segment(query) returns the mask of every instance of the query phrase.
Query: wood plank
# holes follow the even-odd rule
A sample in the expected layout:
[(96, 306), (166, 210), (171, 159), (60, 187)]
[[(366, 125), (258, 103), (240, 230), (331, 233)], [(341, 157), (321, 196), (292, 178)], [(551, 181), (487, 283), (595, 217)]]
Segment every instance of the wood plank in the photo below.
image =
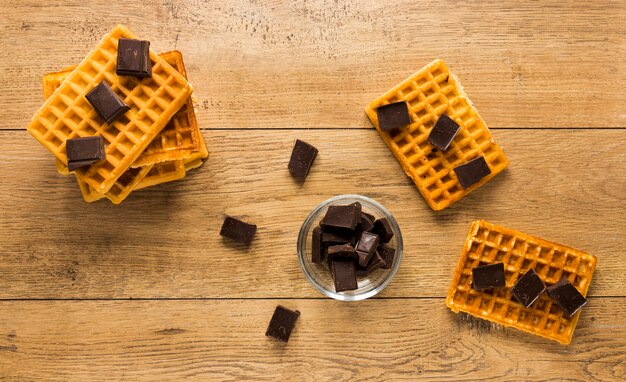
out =
[[(138, 192), (117, 207), (106, 202), (85, 204), (73, 179), (57, 175), (51, 155), (23, 131), (0, 132), (0, 139), (5, 142), (0, 158), (0, 256), (0, 298), (250, 297), (320, 297), (302, 275), (296, 257), (296, 237), (303, 220), (314, 206), (335, 194), (359, 193), (378, 199), (395, 215), (404, 233), (405, 252), (400, 271), (382, 296), (444, 296), (471, 221), (481, 218), (598, 255), (598, 267), (589, 293), (594, 296), (624, 296), (623, 283), (626, 266), (621, 255), (626, 245), (626, 163), (623, 152), (626, 142), (624, 130), (499, 130), (493, 133), (511, 160), (510, 168), (481, 189), (442, 213), (431, 211), (374, 130), (305, 130), (254, 131), (204, 131), (210, 153), (209, 162), (182, 181)], [(321, 151), (304, 186), (293, 181), (286, 168), (293, 141), (297, 136), (317, 146)], [(249, 250), (223, 240), (218, 234), (225, 213), (258, 224), (259, 230)]]
[(391, 7), (381, 2), (350, 0), (337, 4), (328, 0), (282, 2), (273, 0), (249, 1), (240, 0), (179, 2), (168, 0), (116, 4), (109, 1), (24, 1), (8, 0), (0, 10), (1, 51), (0, 60), (0, 129), (24, 128), (41, 101), (40, 77), (46, 72), (77, 63), (115, 22), (125, 23), (140, 36), (150, 40), (155, 51), (178, 49), (185, 54), (189, 76), (194, 85), (199, 103), (198, 117), (203, 127), (346, 127), (371, 126), (362, 110), (367, 103), (435, 58), (444, 58), (459, 77), (488, 125), (499, 127), (626, 127), (624, 82), (626, 77), (626, 5), (618, 0), (551, 2), (522, 1), (510, 2), (477, 1), (460, 7), (456, 1), (425, 1), (399, 0)]
[[(620, 298), (593, 299), (583, 312), (572, 343), (568, 347), (511, 329), (498, 328), (478, 319), (465, 319), (447, 310), (442, 299), (398, 300), (372, 300), (356, 303), (342, 303), (330, 300), (168, 301), (78, 301), (0, 302), (0, 370), (5, 378), (21, 380), (102, 380), (175, 379), (192, 378), (200, 380), (293, 380), (319, 381), (412, 380), (418, 378), (453, 380), (586, 380), (622, 380), (626, 375), (626, 324), (614, 318), (626, 316), (626, 299)], [(276, 303), (302, 312), (287, 346), (265, 338), (264, 333)]]

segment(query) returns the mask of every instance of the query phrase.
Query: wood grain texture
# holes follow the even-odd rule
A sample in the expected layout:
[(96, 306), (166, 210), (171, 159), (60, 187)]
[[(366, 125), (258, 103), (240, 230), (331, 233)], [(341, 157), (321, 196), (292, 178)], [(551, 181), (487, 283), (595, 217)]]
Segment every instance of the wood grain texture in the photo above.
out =
[[(626, 378), (626, 324), (612, 318), (626, 315), (625, 299), (602, 298), (591, 300), (582, 315), (572, 344), (567, 347), (511, 329), (504, 329), (450, 312), (444, 305), (443, 299), (373, 300), (357, 303), (344, 303), (331, 300), (176, 301), (90, 301), (0, 302), (0, 369), (6, 379), (85, 380), (177, 380), (188, 378), (199, 380), (240, 380), (361, 381), (435, 379), (524, 381), (559, 380), (565, 375), (572, 381), (617, 381)], [(302, 312), (289, 341), (286, 345), (268, 339), (263, 335), (277, 303)]]
[(41, 102), (40, 77), (46, 72), (77, 63), (115, 23), (124, 23), (140, 37), (149, 39), (155, 51), (182, 50), (199, 102), (198, 121), (205, 127), (361, 127), (370, 125), (362, 110), (366, 104), (435, 58), (444, 58), (465, 87), (485, 121), (492, 127), (626, 127), (624, 84), (626, 80), (626, 3), (616, 0), (552, 2), (520, 1), (515, 3), (486, 1), (468, 2), (399, 0), (392, 5), (365, 0), (336, 1), (330, 0), (293, 1), (259, 0), (197, 1), (154, 0), (141, 2), (81, 1), (34, 1), (4, 0), (0, 9), (1, 54), (0, 59), (0, 129), (24, 128)]
[[(13, 143), (3, 148), (0, 169), (1, 232), (7, 233), (0, 242), (1, 298), (251, 297), (321, 297), (307, 282), (296, 259), (296, 237), (303, 220), (317, 204), (337, 194), (360, 193), (377, 199), (395, 215), (403, 231), (405, 246), (404, 258), (398, 274), (382, 296), (444, 296), (472, 220), (483, 219), (592, 253), (598, 257), (598, 267), (589, 293), (594, 296), (624, 296), (623, 285), (626, 268), (622, 256), (626, 243), (626, 165), (623, 152), (626, 136), (623, 130), (498, 130), (493, 133), (510, 159), (511, 166), (485, 186), (441, 214), (431, 211), (374, 130), (333, 130), (215, 131), (203, 132), (211, 154), (208, 163), (182, 181), (135, 193), (118, 207), (107, 203), (84, 204), (74, 180), (56, 174), (51, 155), (23, 131), (0, 132), (0, 139)], [(301, 186), (288, 174), (287, 163), (296, 136), (318, 147), (320, 152), (306, 182)], [(258, 232), (249, 250), (231, 243), (218, 235), (225, 213), (259, 225)]]

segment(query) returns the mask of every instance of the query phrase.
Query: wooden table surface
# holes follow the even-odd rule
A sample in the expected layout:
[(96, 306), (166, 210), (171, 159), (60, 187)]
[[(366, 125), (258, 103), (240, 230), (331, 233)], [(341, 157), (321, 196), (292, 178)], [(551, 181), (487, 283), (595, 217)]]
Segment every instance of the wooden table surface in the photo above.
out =
[[(622, 1), (529, 1), (507, 2), (310, 0), (148, 1), (5, 1), (0, 2), (0, 263), (0, 380), (151, 380), (155, 379), (344, 381), (417, 379), (462, 380), (623, 380), (626, 376), (626, 152), (626, 3)], [(211, 155), (207, 163), (184, 180), (135, 193), (121, 205), (83, 202), (74, 179), (56, 174), (52, 156), (24, 130), (42, 100), (40, 80), (44, 73), (77, 63), (115, 23), (124, 23), (156, 51), (182, 50), (198, 103), (197, 115)], [(470, 222), (481, 218), (597, 255), (598, 265), (572, 344), (566, 346), (450, 312), (443, 301)], [(509, 158), (510, 168), (473, 194), (441, 213), (431, 211), (364, 115), (365, 104), (435, 58), (443, 58), (458, 77)], [(325, 298), (306, 281), (296, 259), (296, 235), (305, 216), (319, 202), (343, 192), (371, 196), (387, 206), (401, 225), (405, 241), (404, 259), (394, 280), (381, 295), (361, 303), (344, 303)], [(320, 153), (305, 184), (299, 186), (285, 169), (295, 137), (317, 145)], [(302, 312), (288, 345), (277, 344), (263, 335), (277, 303)], [(257, 236), (249, 250), (230, 244), (217, 235), (225, 213), (258, 224)]]

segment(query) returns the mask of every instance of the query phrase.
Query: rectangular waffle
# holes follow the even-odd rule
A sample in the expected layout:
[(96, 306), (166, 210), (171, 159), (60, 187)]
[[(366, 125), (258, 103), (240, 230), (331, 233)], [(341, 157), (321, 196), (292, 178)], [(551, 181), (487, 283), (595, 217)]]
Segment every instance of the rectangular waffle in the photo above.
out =
[[(511, 290), (518, 278), (532, 267), (546, 285), (554, 284), (563, 277), (567, 277), (583, 296), (586, 296), (596, 265), (596, 257), (581, 251), (533, 237), (520, 232), (494, 225), (484, 221), (474, 221), (472, 225), (456, 268), (446, 300), (446, 305), (455, 312), (462, 312), (506, 326), (511, 326), (520, 330), (566, 344), (570, 342), (581, 311), (570, 317), (566, 317), (563, 312), (545, 292), (531, 307), (526, 308), (512, 298)], [(472, 269), (479, 265), (498, 263), (505, 263), (505, 287), (482, 291), (472, 290)]]
[[(132, 165), (130, 167), (139, 167), (171, 160), (184, 159), (189, 162), (199, 158), (206, 158), (208, 153), (198, 126), (191, 97), (190, 97), (184, 105), (174, 116)], [(66, 67), (58, 72), (45, 74), (42, 80), (44, 93), (44, 97), (48, 98), (70, 74), (75, 67)], [(179, 51), (169, 51), (158, 55), (187, 78), (182, 55)], [(68, 175), (69, 171), (64, 163), (57, 158), (56, 162), (57, 170), (64, 175)]]
[[(500, 147), (494, 141), (488, 128), (466, 95), (457, 79), (449, 70), (444, 61), (439, 59), (432, 62), (369, 104), (366, 108), (367, 115), (406, 173), (414, 182), (428, 204), (434, 210), (444, 209), (487, 182), (508, 166), (508, 161)], [(379, 125), (376, 111), (378, 107), (403, 100), (407, 102), (412, 123), (404, 128), (382, 132)], [(445, 153), (438, 150), (427, 141), (430, 131), (443, 112), (460, 125), (460, 130)], [(467, 189), (462, 188), (455, 173), (454, 168), (482, 155), (485, 159), (492, 173)]]
[[(100, 41), (97, 46), (60, 85), (35, 114), (27, 129), (33, 136), (63, 162), (67, 163), (65, 141), (70, 138), (86, 136), (101, 135), (107, 144), (106, 151), (106, 159), (86, 168), (76, 170), (75, 175), (84, 181), (98, 193), (104, 194), (114, 185), (116, 181), (133, 163), (173, 116), (189, 98), (192, 90), (185, 78), (160, 57), (150, 50), (150, 58), (153, 62), (152, 77), (141, 80), (133, 77), (118, 77), (115, 73), (117, 54), (117, 43), (120, 38), (135, 38), (126, 28), (118, 25)], [(111, 87), (131, 108), (126, 114), (110, 125), (100, 120), (84, 95), (103, 80), (107, 81)]]
[(101, 194), (97, 192), (84, 181), (77, 177), (76, 179), (83, 197), (86, 202), (90, 203), (101, 199), (105, 197), (109, 199), (114, 204), (119, 204), (139, 185), (152, 169), (154, 165), (149, 165), (141, 168), (133, 169), (129, 169), (122, 174), (116, 181), (113, 187), (105, 194)]
[(185, 163), (182, 159), (173, 161), (164, 162), (155, 164), (141, 181), (134, 189), (138, 190), (160, 184), (177, 180), (184, 178), (186, 174)]

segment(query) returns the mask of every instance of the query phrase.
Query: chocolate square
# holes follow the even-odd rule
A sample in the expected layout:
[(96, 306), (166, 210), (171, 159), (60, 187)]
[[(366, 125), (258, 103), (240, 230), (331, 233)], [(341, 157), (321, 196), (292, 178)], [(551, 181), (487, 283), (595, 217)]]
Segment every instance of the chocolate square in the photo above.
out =
[(473, 280), (472, 284), (472, 288), (476, 290), (482, 290), (505, 286), (505, 278), (504, 263), (497, 263), (495, 264), (490, 264), (476, 267), (472, 269)]
[(357, 254), (352, 245), (348, 244), (341, 245), (336, 245), (328, 247), (327, 254), (327, 258), (329, 263), (330, 263), (337, 258), (348, 260), (352, 260), (357, 258)]
[(361, 204), (352, 204), (350, 205), (341, 205), (329, 206), (326, 214), (320, 223), (320, 226), (325, 229), (332, 228), (348, 230), (354, 230), (360, 218), (361, 212)]
[(132, 39), (120, 38), (118, 42), (118, 47), (116, 73), (119, 76), (132, 76), (142, 78), (151, 77), (152, 73), (152, 65), (149, 55), (150, 41)]
[(545, 285), (537, 273), (532, 269), (531, 269), (519, 278), (512, 289), (512, 293), (516, 300), (522, 304), (526, 308), (530, 307), (546, 289)]
[(323, 231), (318, 227), (314, 227), (312, 234), (312, 263), (321, 263), (323, 259), (323, 254), (324, 256), (322, 245), (322, 239)]
[(100, 160), (105, 159), (106, 155), (105, 153), (104, 142), (101, 136), (92, 136), (90, 137), (74, 138), (66, 140), (66, 149), (68, 162), (67, 163), (69, 171), (73, 171), (78, 168), (85, 166), (88, 166)]
[(358, 264), (356, 274), (360, 277), (368, 276), (376, 270), (380, 268), (384, 268), (386, 266), (386, 262), (380, 254), (380, 253), (376, 252), (371, 258), (367, 266), (368, 267), (362, 267)]
[(468, 162), (463, 165), (456, 167), (454, 170), (463, 188), (467, 189), (474, 184), (478, 182), (483, 178), (491, 173), (491, 171), (484, 157), (480, 156)]
[(445, 114), (442, 114), (437, 121), (435, 125), (432, 129), (428, 137), (428, 141), (441, 151), (446, 151), (456, 135), (460, 129), (460, 126), (453, 120)]
[(586, 298), (572, 285), (568, 279), (564, 277), (558, 282), (547, 288), (547, 293), (564, 312), (568, 316), (572, 316), (585, 305), (587, 304)]
[(299, 311), (293, 311), (282, 306), (278, 305), (276, 308), (266, 331), (266, 336), (279, 340), (283, 342), (288, 342), (296, 322), (299, 317), (300, 313)]
[(387, 218), (382, 218), (375, 221), (374, 226), (372, 232), (376, 234), (380, 237), (380, 243), (387, 243), (393, 238), (394, 234), (390, 223)]
[(404, 100), (379, 107), (376, 110), (378, 118), (379, 126), (382, 131), (386, 131), (403, 127), (410, 124), (411, 120), (408, 109), (407, 103)]
[(355, 248), (359, 258), (359, 265), (363, 266), (367, 266), (371, 258), (374, 254), (378, 246), (380, 240), (378, 235), (371, 233), (367, 232), (363, 232)]
[(131, 108), (122, 101), (113, 91), (106, 81), (102, 81), (90, 91), (85, 96), (100, 118), (108, 124), (110, 124), (130, 109)]
[(385, 263), (386, 264), (380, 268), (386, 269), (390, 269), (392, 267), (396, 252), (396, 249), (389, 246), (385, 244), (380, 244), (378, 247), (377, 252), (378, 252)]
[(358, 289), (358, 285), (356, 277), (356, 272), (355, 265), (354, 261), (341, 259), (331, 261), (331, 271), (333, 278), (335, 286), (335, 291), (340, 292), (350, 290), (354, 290)]
[(318, 149), (311, 145), (298, 139), (296, 139), (288, 166), (290, 172), (298, 181), (303, 182), (306, 178), (315, 159), (318, 153)]
[(230, 238), (243, 244), (249, 246), (257, 230), (257, 225), (249, 224), (226, 215), (226, 217), (221, 228), (220, 235)]

